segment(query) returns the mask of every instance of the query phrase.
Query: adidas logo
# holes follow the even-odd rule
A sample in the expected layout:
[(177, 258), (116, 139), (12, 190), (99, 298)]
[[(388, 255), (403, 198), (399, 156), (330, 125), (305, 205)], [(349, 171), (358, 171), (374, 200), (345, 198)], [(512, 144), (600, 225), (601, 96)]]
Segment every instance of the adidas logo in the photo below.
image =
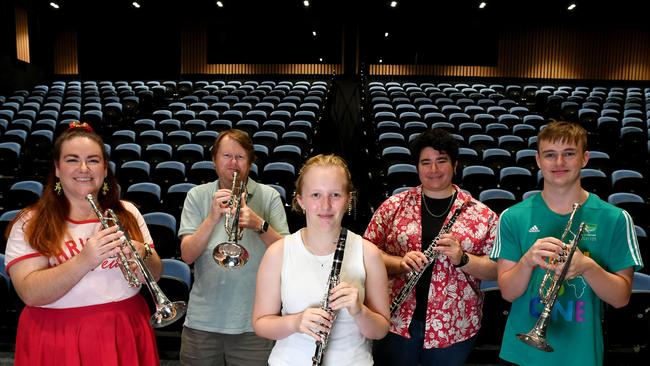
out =
[(531, 233), (536, 233), (540, 232), (539, 228), (535, 225), (533, 225), (529, 230), (528, 232)]

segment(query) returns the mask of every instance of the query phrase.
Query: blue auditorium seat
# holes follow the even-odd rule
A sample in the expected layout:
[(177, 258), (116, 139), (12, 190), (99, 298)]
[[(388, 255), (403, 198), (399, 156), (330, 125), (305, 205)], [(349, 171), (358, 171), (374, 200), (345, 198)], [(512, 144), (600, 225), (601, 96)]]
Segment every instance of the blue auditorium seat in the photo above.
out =
[(133, 143), (126, 143), (116, 146), (112, 151), (111, 156), (111, 160), (115, 162), (119, 166), (128, 161), (137, 160), (141, 159), (141, 149), (140, 145)]
[(124, 194), (125, 199), (134, 203), (138, 208), (140, 212), (144, 214), (157, 211), (160, 209), (161, 201), (161, 189), (158, 184), (150, 182), (138, 182), (140, 183), (135, 183), (129, 186)]
[(471, 193), (473, 197), (478, 197), (481, 191), (492, 188), (496, 188), (497, 182), (497, 178), (493, 170), (488, 167), (480, 165), (475, 165), (471, 166), (468, 166), (463, 169), (461, 179), (461, 187)]
[(650, 347), (650, 319), (648, 315), (648, 305), (650, 301), (650, 275), (643, 273), (634, 273), (632, 292), (627, 306), (617, 309), (611, 306), (605, 306), (603, 329), (605, 345), (605, 364), (615, 363), (636, 364), (642, 360)]
[(171, 214), (178, 219), (180, 217), (186, 196), (188, 191), (197, 185), (193, 183), (178, 183), (170, 186), (167, 190), (163, 198), (162, 203), (162, 207), (163, 211)]
[(20, 130), (16, 129), (17, 130), (9, 130), (5, 132), (2, 136), (0, 140), (2, 142), (12, 142), (17, 143), (22, 146), (24, 146), (27, 140), (28, 132), (24, 130)]
[(134, 160), (123, 163), (119, 168), (119, 173), (117, 176), (120, 186), (124, 189), (136, 183), (145, 182), (150, 182), (150, 165), (148, 162), (140, 160)]
[(173, 147), (166, 143), (156, 143), (147, 146), (144, 152), (143, 157), (150, 165), (155, 167), (159, 163), (171, 160), (173, 152)]
[(196, 135), (197, 133), (201, 131), (205, 131), (207, 127), (207, 122), (200, 119), (189, 119), (182, 124), (182, 130), (190, 132), (192, 136)]
[(287, 192), (287, 197), (290, 197), (293, 193), (293, 186), (296, 176), (296, 168), (288, 162), (269, 162), (264, 167), (261, 174), (261, 182), (268, 184), (276, 184), (284, 187)]
[(259, 131), (259, 124), (257, 121), (253, 120), (247, 120), (243, 119), (236, 122), (234, 128), (241, 130), (245, 132), (252, 138), (252, 137), (255, 133), (255, 132)]
[(156, 130), (146, 130), (139, 133), (138, 137), (136, 139), (138, 143), (141, 147), (145, 149), (150, 145), (163, 142), (163, 132)]
[(487, 148), (482, 151), (482, 165), (489, 167), (495, 172), (493, 173), (499, 174), (500, 170), (505, 167), (512, 165), (514, 163), (514, 159), (509, 151), (499, 148)]
[(412, 187), (420, 184), (419, 177), (415, 165), (411, 164), (405, 164), (401, 163), (399, 164), (394, 164), (388, 167), (385, 180), (386, 188), (387, 193), (393, 192), (396, 188), (403, 187)]
[(497, 146), (495, 141), (493, 137), (488, 135), (478, 133), (480, 134), (474, 134), (468, 137), (468, 147), (475, 149), (479, 154), (482, 154), (483, 150), (491, 148), (495, 148)]
[(175, 150), (173, 156), (174, 160), (182, 162), (185, 166), (187, 172), (193, 164), (197, 162), (202, 161), (204, 157), (204, 153), (203, 146), (195, 143), (186, 143), (178, 146)]
[(400, 133), (387, 132), (387, 133), (381, 133), (377, 139), (378, 151), (382, 151), (385, 148), (391, 146), (406, 146), (405, 137)]
[(181, 145), (186, 144), (191, 142), (192, 138), (191, 132), (184, 130), (173, 130), (168, 133), (164, 138), (165, 143), (170, 145), (174, 151)]
[(499, 139), (500, 137), (504, 135), (508, 135), (510, 133), (510, 129), (507, 125), (500, 123), (490, 123), (486, 125), (485, 126), (485, 133), (495, 139)]
[(602, 171), (588, 168), (582, 168), (581, 171), (581, 186), (586, 190), (599, 196), (600, 198), (605, 199), (610, 194), (611, 190), (611, 184), (606, 174)]
[(12, 184), (6, 195), (5, 201), (8, 209), (11, 210), (24, 208), (38, 201), (42, 194), (43, 190), (43, 184), (37, 181), (31, 180), (22, 180)]
[(132, 130), (118, 130), (113, 132), (110, 139), (110, 145), (114, 148), (121, 144), (128, 143), (136, 143), (136, 133)]
[(512, 192), (502, 189), (494, 188), (496, 189), (487, 189), (480, 192), (478, 200), (483, 203), (493, 210), (496, 214), (500, 215), (505, 209), (511, 206), (517, 202), (515, 196)]
[(304, 120), (295, 120), (293, 121), (288, 124), (286, 131), (297, 131), (305, 133), (307, 136), (311, 136), (314, 132), (314, 128), (312, 123), (308, 121)]
[(168, 187), (172, 185), (177, 183), (181, 183), (185, 182), (185, 167), (183, 163), (176, 161), (165, 161), (157, 164), (153, 171), (152, 177), (152, 181), (160, 186), (162, 191), (166, 191)]
[(180, 251), (179, 242), (178, 238), (176, 234), (177, 230), (177, 222), (174, 216), (168, 213), (157, 211), (153, 211), (143, 214), (143, 217), (151, 234), (154, 246), (156, 251), (161, 258), (173, 258), (178, 256)]
[(646, 198), (648, 191), (648, 182), (640, 172), (633, 170), (623, 169), (619, 169), (612, 172), (611, 174), (612, 192), (625, 192), (634, 193)]
[(470, 136), (481, 134), (483, 133), (483, 129), (482, 126), (477, 123), (471, 122), (466, 122), (459, 125), (458, 126), (458, 130), (457, 128), (458, 133), (466, 139), (470, 139)]
[(144, 131), (155, 130), (156, 128), (156, 121), (152, 119), (137, 119), (133, 124), (132, 128), (136, 133), (140, 133)]
[(524, 193), (534, 189), (536, 186), (536, 181), (532, 174), (528, 169), (516, 166), (511, 166), (502, 168), (499, 174), (500, 175), (499, 182), (499, 187), (513, 193), (517, 199), (521, 199)]
[(233, 125), (231, 121), (223, 119), (216, 119), (218, 120), (214, 120), (206, 127), (210, 130), (216, 131), (217, 132), (221, 132), (232, 128)]
[(291, 164), (295, 167), (298, 167), (302, 165), (303, 157), (303, 153), (299, 146), (291, 144), (280, 144), (273, 149), (270, 157), (271, 161), (278, 162), (286, 162)]
[[(273, 150), (278, 144), (278, 133), (274, 131), (268, 130), (256, 131), (252, 136), (253, 144), (260, 144), (266, 146), (269, 150)], [(276, 121), (279, 122), (281, 121)]]
[(526, 143), (522, 137), (513, 135), (504, 135), (498, 137), (497, 142), (497, 146), (508, 151), (514, 155), (517, 151), (527, 148)]
[(161, 131), (166, 136), (170, 134), (171, 132), (181, 130), (181, 124), (180, 120), (174, 118), (170, 118), (168, 119), (164, 119), (158, 122), (157, 125), (157, 130)]

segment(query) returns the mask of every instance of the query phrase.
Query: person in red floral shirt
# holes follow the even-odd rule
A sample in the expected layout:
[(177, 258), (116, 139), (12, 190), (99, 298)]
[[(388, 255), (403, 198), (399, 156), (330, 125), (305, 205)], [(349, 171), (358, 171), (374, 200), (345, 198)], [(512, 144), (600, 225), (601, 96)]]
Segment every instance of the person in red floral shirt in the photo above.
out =
[(387, 336), (373, 345), (375, 365), (463, 365), (472, 348), (481, 324), (483, 297), (480, 287), (480, 280), (496, 280), (496, 263), (488, 258), (495, 238), (498, 215), (451, 182), (457, 165), (458, 143), (448, 132), (434, 128), (419, 135), (411, 144), (411, 154), (415, 159), (421, 185), (389, 197), (375, 212), (364, 235), (366, 239), (377, 245), (383, 252), (383, 257), (391, 282), (391, 299), (395, 298), (407, 281), (407, 273), (420, 270), (429, 262), (423, 252), (431, 243), (456, 210), (465, 204), (448, 234), (442, 234), (435, 243), (438, 256), (425, 270), (406, 300), (391, 315), (391, 329)]

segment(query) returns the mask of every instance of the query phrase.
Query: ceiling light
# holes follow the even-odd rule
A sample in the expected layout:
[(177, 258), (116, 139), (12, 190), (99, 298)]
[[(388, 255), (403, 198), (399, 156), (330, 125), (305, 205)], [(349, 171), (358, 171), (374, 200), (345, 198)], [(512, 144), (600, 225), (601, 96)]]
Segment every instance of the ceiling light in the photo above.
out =
[(304, 0), (303, 3), (303, 4), (305, 7), (309, 7), (310, 6), (310, 2), (308, 0)]
[(389, 37), (389, 32), (385, 32), (384, 36), (385, 38)]
[(397, 6), (397, 1), (391, 1), (390, 5), (393, 9), (394, 8)]
[(323, 58), (321, 56), (319, 59), (320, 62), (323, 62)]
[(571, 3), (568, 7), (567, 9), (570, 11), (574, 10), (576, 8), (576, 4), (575, 3)]
[(380, 57), (379, 62), (380, 63), (384, 62), (383, 61)]
[(483, 1), (479, 4), (479, 8), (482, 9), (486, 7), (487, 3), (484, 1)]
[(59, 5), (55, 2), (53, 1), (49, 3), (50, 6), (55, 9), (59, 9)]
[(222, 1), (216, 1), (216, 5), (220, 8), (222, 8), (224, 6)]
[(133, 1), (135, 2), (132, 2), (132, 4), (134, 7), (139, 9), (141, 7), (139, 3), (137, 1)]
[(315, 38), (317, 36), (317, 32), (316, 31), (312, 31), (312, 34)]

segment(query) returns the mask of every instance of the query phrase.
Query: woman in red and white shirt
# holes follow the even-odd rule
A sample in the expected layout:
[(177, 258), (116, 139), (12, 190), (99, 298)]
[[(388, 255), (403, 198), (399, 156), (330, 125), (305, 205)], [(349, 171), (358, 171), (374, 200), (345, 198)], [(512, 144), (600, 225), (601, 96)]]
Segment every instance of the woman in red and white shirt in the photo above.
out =
[(422, 269), (428, 261), (423, 253), (457, 209), (466, 204), (448, 234), (442, 234), (435, 244), (439, 256), (425, 271), (410, 294), (392, 316), (390, 334), (374, 344), (375, 365), (419, 364), (424, 365), (463, 365), (473, 345), (481, 324), (483, 297), (480, 287), (480, 280), (496, 280), (496, 264), (488, 258), (496, 232), (498, 216), (486, 206), (451, 183), (457, 163), (458, 142), (444, 130), (436, 129), (424, 132), (413, 141), (410, 154), (416, 159), (420, 185), (388, 198), (375, 212), (364, 235), (366, 239), (377, 245), (383, 252), (383, 257), (391, 282), (391, 300), (395, 297), (406, 284), (408, 272)]
[(10, 226), (6, 251), (6, 269), (19, 296), (26, 305), (20, 316), (16, 342), (15, 365), (159, 365), (154, 334), (149, 322), (149, 310), (137, 287), (130, 287), (119, 269), (117, 255), (126, 235), (115, 226), (104, 229), (85, 197), (91, 193), (102, 209), (112, 208), (154, 277), (160, 277), (162, 263), (155, 251), (143, 243), (152, 241), (142, 216), (133, 204), (119, 200), (117, 181), (108, 167), (108, 158), (102, 139), (87, 124), (75, 122), (56, 139), (53, 151), (53, 167), (40, 200), (20, 212)]

